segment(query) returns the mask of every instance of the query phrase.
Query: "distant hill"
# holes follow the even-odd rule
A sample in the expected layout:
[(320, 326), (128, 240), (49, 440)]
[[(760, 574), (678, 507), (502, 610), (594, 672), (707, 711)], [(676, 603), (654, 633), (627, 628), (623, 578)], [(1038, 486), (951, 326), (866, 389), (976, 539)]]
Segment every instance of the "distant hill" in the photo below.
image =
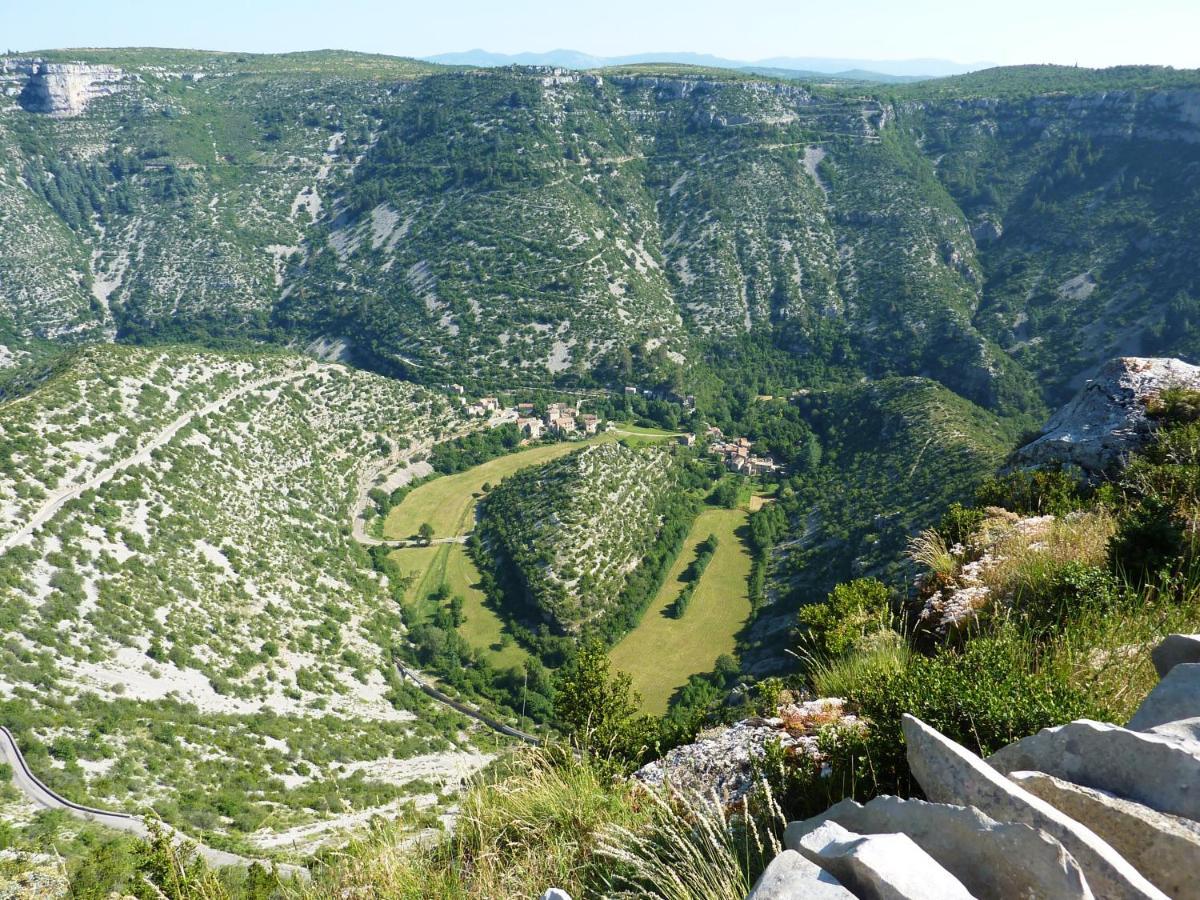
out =
[(543, 65), (577, 69), (586, 69), (654, 62), (694, 65), (715, 68), (744, 70), (786, 78), (820, 76), (834, 76), (842, 79), (887, 82), (957, 75), (990, 67), (993, 63), (981, 62), (964, 64), (938, 59), (880, 60), (809, 57), (779, 57), (755, 61), (733, 60), (708, 54), (684, 52), (654, 52), (604, 58), (569, 49), (558, 49), (540, 53), (502, 54), (476, 49), (426, 57), (426, 61), (444, 64), (489, 67), (513, 65)]

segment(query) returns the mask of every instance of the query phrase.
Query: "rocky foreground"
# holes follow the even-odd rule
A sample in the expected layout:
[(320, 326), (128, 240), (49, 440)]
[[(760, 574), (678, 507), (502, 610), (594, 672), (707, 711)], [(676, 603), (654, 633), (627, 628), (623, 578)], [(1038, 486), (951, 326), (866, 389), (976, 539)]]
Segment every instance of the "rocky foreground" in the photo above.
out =
[(864, 805), (846, 799), (813, 819), (788, 824), (782, 851), (763, 874), (747, 900), (783, 900), (793, 898), (979, 898), (985, 900), (1031, 898), (1200, 898), (1200, 635), (1172, 635), (1153, 652), (1161, 680), (1126, 726), (1083, 720), (1048, 729), (1010, 745), (985, 761), (910, 715), (903, 721), (909, 764), (929, 801), (879, 797)]

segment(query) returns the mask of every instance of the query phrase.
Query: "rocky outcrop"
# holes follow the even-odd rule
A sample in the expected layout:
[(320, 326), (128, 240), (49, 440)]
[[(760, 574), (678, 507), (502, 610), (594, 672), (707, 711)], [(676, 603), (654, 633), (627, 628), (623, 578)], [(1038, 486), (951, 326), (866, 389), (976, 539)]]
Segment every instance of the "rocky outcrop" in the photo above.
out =
[(795, 850), (784, 850), (773, 859), (754, 886), (747, 900), (793, 900), (798, 897), (807, 900), (851, 900), (854, 896), (842, 886), (834, 876), (808, 860)]
[(1040, 437), (1018, 450), (1015, 461), (1018, 465), (1037, 466), (1060, 464), (1075, 466), (1091, 477), (1119, 469), (1130, 454), (1143, 446), (1153, 427), (1146, 413), (1146, 404), (1167, 388), (1179, 386), (1200, 389), (1200, 368), (1175, 359), (1123, 357), (1109, 361), (1077, 395), (1049, 419)]
[(666, 756), (643, 767), (634, 774), (635, 779), (649, 786), (659, 786), (668, 783), (677, 790), (706, 797), (715, 797), (726, 803), (736, 802), (748, 792), (754, 783), (754, 763), (764, 756), (769, 745), (779, 745), (784, 753), (792, 757), (804, 757), (809, 765), (820, 766), (823, 758), (818, 746), (817, 731), (827, 725), (849, 728), (866, 727), (861, 720), (845, 711), (843, 701), (835, 697), (798, 703), (787, 703), (777, 709), (778, 715), (770, 718), (757, 717), (743, 720), (727, 728), (717, 728), (700, 734), (695, 742), (672, 749)]
[[(886, 796), (873, 799), (865, 806), (846, 799), (815, 819), (789, 824), (784, 837), (785, 846), (794, 846), (799, 837), (828, 820), (859, 834), (904, 834), (958, 880), (979, 900), (1008, 900), (1015, 897), (1036, 897), (1045, 900), (1084, 900), (1093, 896), (1079, 866), (1060, 844), (1042, 832), (1024, 824), (1000, 823), (974, 808)], [(1008, 865), (1013, 858), (1022, 860), (1021, 866)]]
[(876, 900), (972, 900), (971, 895), (963, 885), (904, 834), (858, 835), (829, 820), (804, 834), (794, 836), (794, 848), (808, 859), (831, 873), (858, 897)]
[(1036, 772), (1014, 772), (1009, 776), (1019, 785), (1079, 821), (1086, 821), (1093, 830), (1170, 897), (1200, 900), (1200, 881), (1194, 877), (1195, 867), (1200, 858), (1200, 824), (1164, 814), (1140, 804)]
[(1093, 892), (1104, 898), (1159, 898), (1166, 897), (1114, 849), (1087, 827), (1009, 780), (977, 756), (914, 717), (906, 715), (903, 722), (909, 766), (927, 797), (937, 802), (966, 804), (975, 807), (998, 821), (1023, 823), (1041, 830), (1062, 844), (1080, 865)]
[(1004, 748), (987, 760), (998, 772), (1037, 771), (1142, 803), (1160, 811), (1193, 819), (1200, 819), (1200, 746), (1161, 735), (1138, 732), (1107, 723), (1082, 720), (1042, 731)]
[[(931, 803), (880, 796), (864, 806), (846, 799), (815, 818), (787, 825), (783, 843), (836, 876), (857, 897), (956, 896), (946, 879), (976, 898), (1170, 898), (1200, 899), (1200, 741), (1200, 665), (1176, 660), (1191, 659), (1195, 636), (1173, 635), (1154, 652), (1155, 663), (1166, 676), (1130, 721), (1131, 728), (1084, 720), (1044, 730), (1000, 750), (986, 761), (911, 715), (902, 717), (909, 768)], [(909, 859), (909, 867), (892, 864), (899, 859)]]
[(127, 77), (122, 70), (112, 66), (77, 63), (50, 63), (37, 59), (3, 60), (0, 71), (27, 76), (19, 97), (19, 104), (28, 111), (59, 117), (71, 117), (83, 113), (92, 100), (115, 93), (120, 90), (119, 84)]

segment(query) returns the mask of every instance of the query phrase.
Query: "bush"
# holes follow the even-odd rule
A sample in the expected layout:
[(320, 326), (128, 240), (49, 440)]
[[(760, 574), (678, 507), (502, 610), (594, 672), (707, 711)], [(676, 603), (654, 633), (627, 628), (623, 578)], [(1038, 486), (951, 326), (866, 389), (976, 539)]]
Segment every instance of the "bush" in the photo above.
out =
[(797, 616), (805, 638), (815, 656), (828, 658), (843, 655), (858, 646), (868, 637), (888, 628), (892, 620), (891, 592), (882, 582), (872, 578), (863, 578), (835, 586), (825, 602), (808, 605), (801, 608)]
[[(1041, 729), (1097, 714), (1082, 693), (1037, 668), (1037, 654), (1031, 645), (1011, 633), (993, 637), (981, 637), (969, 642), (961, 653), (947, 650), (931, 657), (913, 655), (899, 673), (882, 668), (866, 671), (847, 697), (871, 723), (863, 751), (868, 761), (869, 775), (856, 782), (856, 794), (863, 798), (880, 792), (910, 796), (920, 791), (908, 771), (900, 719), (905, 712), (915, 715), (950, 738), (983, 756)], [(837, 762), (843, 767), (861, 766), (860, 760), (844, 758)]]
[(948, 547), (952, 547), (958, 544), (966, 544), (982, 523), (985, 517), (984, 510), (978, 508), (966, 507), (957, 502), (948, 507), (935, 531), (941, 536)]
[(1076, 477), (1060, 469), (1038, 469), (1034, 470), (1018, 470), (985, 479), (976, 491), (976, 505), (981, 507), (992, 506), (1002, 507), (1022, 515), (1064, 514), (1082, 507), (1087, 499), (1087, 489)]

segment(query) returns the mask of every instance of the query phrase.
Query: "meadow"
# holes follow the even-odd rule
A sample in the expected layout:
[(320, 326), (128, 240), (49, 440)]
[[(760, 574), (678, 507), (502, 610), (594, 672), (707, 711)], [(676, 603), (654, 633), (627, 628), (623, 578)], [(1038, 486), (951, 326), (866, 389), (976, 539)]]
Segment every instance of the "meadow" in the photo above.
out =
[[(751, 559), (741, 535), (750, 515), (747, 505), (733, 509), (707, 508), (696, 518), (682, 550), (639, 625), (614, 646), (609, 655), (615, 669), (630, 674), (635, 689), (642, 695), (643, 711), (653, 715), (665, 714), (672, 695), (691, 675), (711, 671), (719, 655), (735, 651), (735, 637), (751, 612), (748, 590)], [(686, 613), (680, 618), (672, 618), (668, 610), (685, 585), (685, 572), (696, 555), (696, 547), (712, 533), (719, 539), (717, 550), (700, 579)]]
[[(492, 460), (459, 473), (438, 477), (412, 490), (386, 517), (382, 534), (388, 540), (404, 540), (415, 535), (423, 523), (431, 524), (434, 540), (465, 535), (473, 529), (475, 506), (483, 496), (485, 485), (497, 485), (506, 477), (527, 467), (541, 464), (591, 444), (623, 440), (636, 444), (661, 441), (673, 435), (668, 432), (622, 424), (613, 430), (585, 440), (536, 445)], [(458, 631), (462, 637), (482, 651), (493, 666), (504, 668), (522, 664), (529, 654), (509, 636), (500, 615), (488, 605), (479, 584), (480, 574), (461, 543), (399, 548), (390, 555), (411, 580), (404, 599), (410, 625), (430, 619), (436, 607), (429, 597), (445, 584), (450, 594), (463, 597), (464, 620)]]

